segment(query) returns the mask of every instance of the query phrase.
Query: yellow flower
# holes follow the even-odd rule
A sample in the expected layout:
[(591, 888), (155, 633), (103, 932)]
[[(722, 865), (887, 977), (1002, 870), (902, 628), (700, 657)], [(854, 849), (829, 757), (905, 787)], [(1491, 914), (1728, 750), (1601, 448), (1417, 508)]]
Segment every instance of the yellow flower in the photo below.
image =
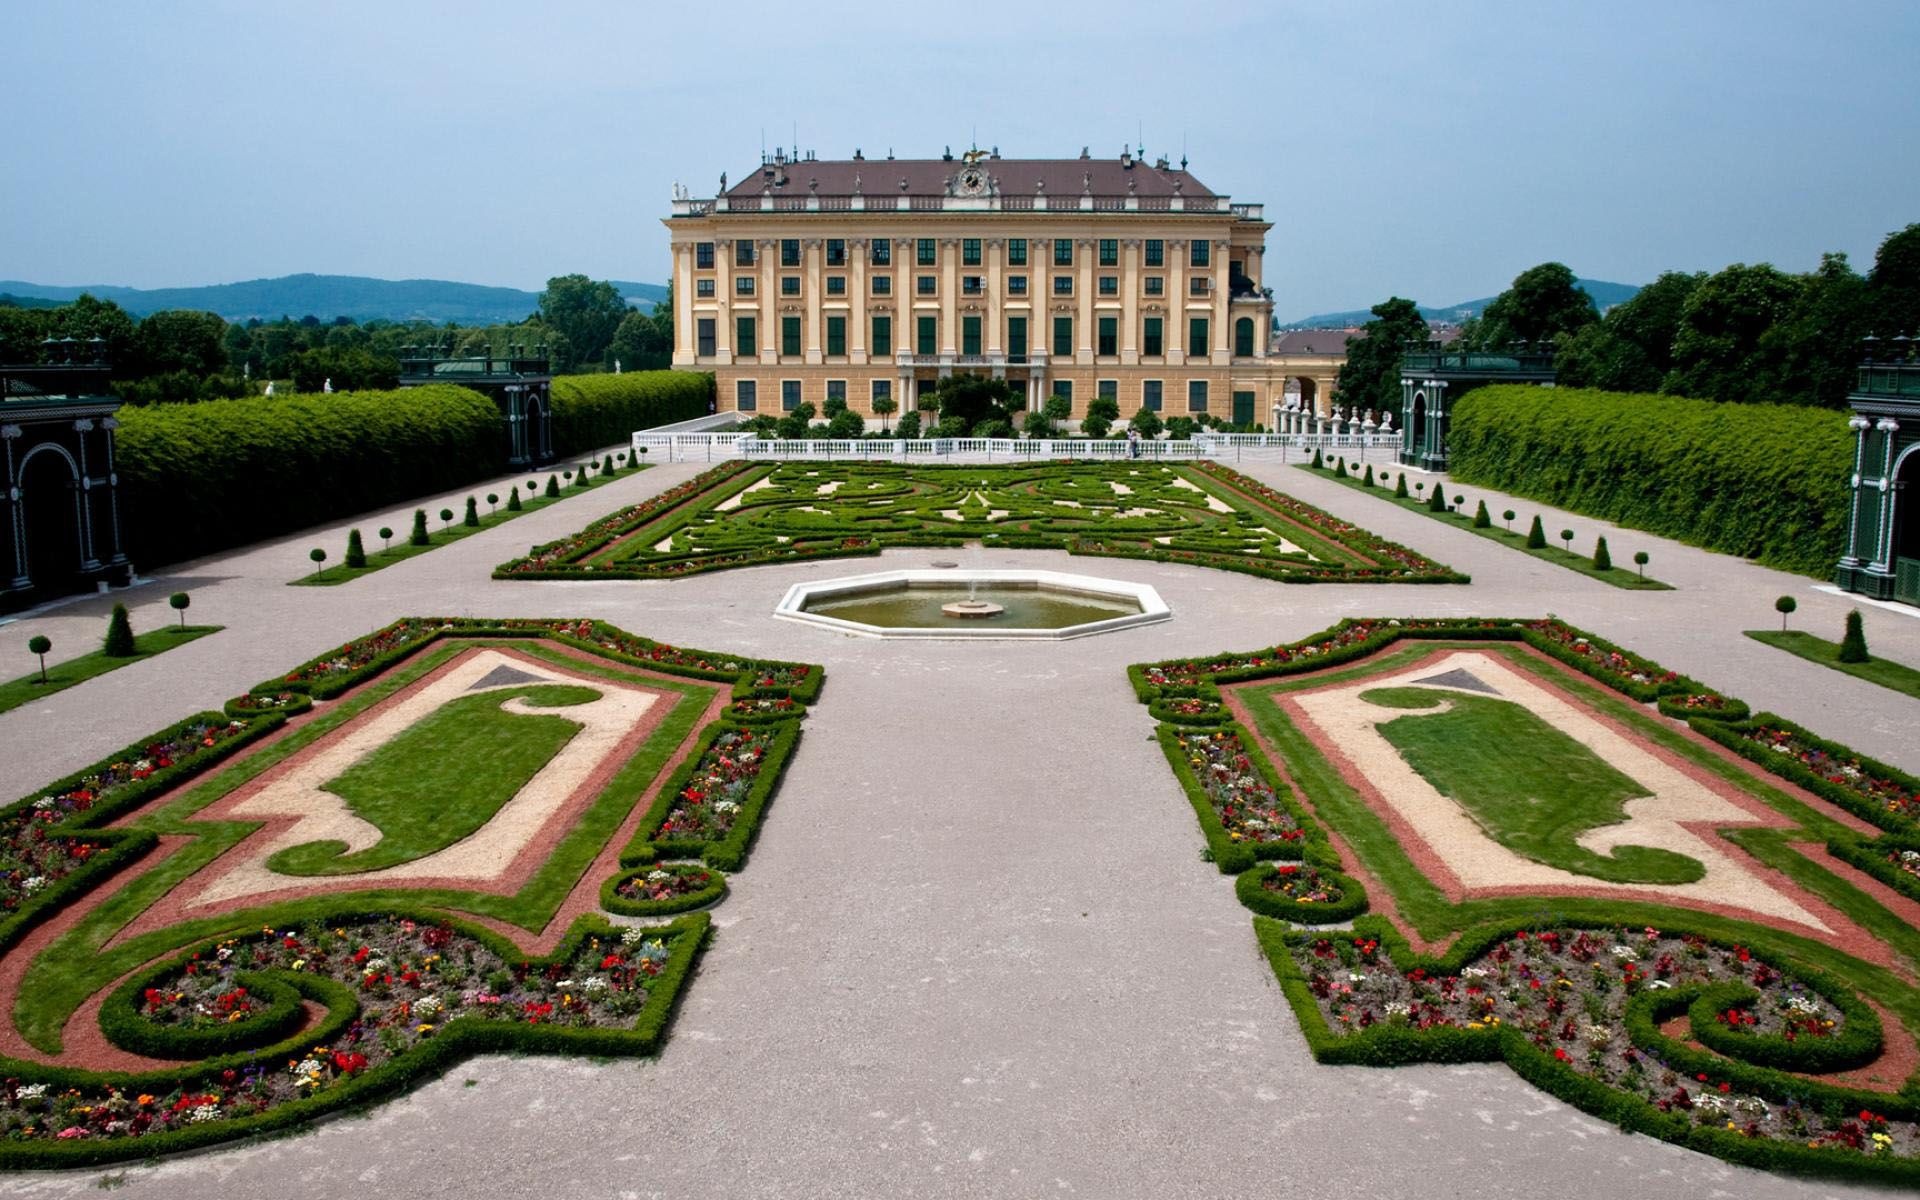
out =
[(423, 1023), (418, 1026), (416, 1030), (416, 1034), (425, 1035), (431, 1033), (435, 1027), (431, 1024)]

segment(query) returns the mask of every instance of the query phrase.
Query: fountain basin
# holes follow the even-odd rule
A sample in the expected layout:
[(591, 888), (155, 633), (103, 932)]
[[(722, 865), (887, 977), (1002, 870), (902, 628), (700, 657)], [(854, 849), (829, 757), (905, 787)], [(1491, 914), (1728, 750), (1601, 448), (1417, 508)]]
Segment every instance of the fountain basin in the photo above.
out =
[(1067, 640), (1169, 619), (1171, 611), (1151, 585), (1041, 570), (948, 570), (902, 570), (793, 584), (774, 612), (776, 616), (860, 636), (927, 639)]

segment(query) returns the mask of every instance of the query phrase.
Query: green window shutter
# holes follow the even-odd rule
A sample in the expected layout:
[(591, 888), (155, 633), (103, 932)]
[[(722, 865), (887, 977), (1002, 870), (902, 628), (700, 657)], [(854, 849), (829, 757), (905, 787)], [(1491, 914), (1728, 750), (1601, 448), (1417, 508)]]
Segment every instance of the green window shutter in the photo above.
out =
[(1117, 317), (1103, 316), (1098, 319), (1098, 337), (1097, 354), (1104, 356), (1112, 356), (1117, 354)]
[(965, 316), (963, 322), (962, 354), (977, 355), (981, 354), (981, 318), (977, 316)]
[(750, 356), (757, 353), (755, 333), (755, 318), (748, 316), (736, 318), (736, 356)]
[(1164, 354), (1162, 318), (1150, 317), (1144, 320), (1143, 354), (1147, 356), (1160, 356)]
[(827, 320), (827, 345), (826, 354), (834, 356), (844, 356), (846, 352), (846, 318), (842, 316), (829, 316)]
[(797, 356), (801, 354), (801, 319), (797, 316), (786, 316), (781, 318), (781, 354), (789, 356)]
[(1025, 358), (1028, 352), (1027, 343), (1027, 319), (1023, 317), (1009, 317), (1008, 322), (1008, 354), (1010, 358), (1021, 359)]
[(936, 318), (932, 316), (919, 316), (917, 320), (917, 353), (924, 355), (937, 354), (937, 331)]
[(1209, 335), (1208, 320), (1204, 318), (1191, 318), (1189, 324), (1189, 343), (1186, 352), (1192, 356), (1200, 356), (1210, 353), (1208, 342)]
[(892, 351), (891, 340), (891, 318), (886, 316), (874, 316), (873, 321), (872, 344), (872, 353), (876, 356), (890, 355)]
[(1070, 357), (1074, 354), (1073, 341), (1073, 318), (1069, 316), (1055, 316), (1053, 326), (1053, 354), (1057, 357)]

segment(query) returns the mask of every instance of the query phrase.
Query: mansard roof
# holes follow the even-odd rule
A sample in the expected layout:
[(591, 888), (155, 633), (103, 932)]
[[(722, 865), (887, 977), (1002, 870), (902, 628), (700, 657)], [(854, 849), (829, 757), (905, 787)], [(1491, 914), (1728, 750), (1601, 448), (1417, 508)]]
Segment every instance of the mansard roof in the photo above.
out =
[(778, 197), (837, 197), (850, 195), (928, 197), (967, 194), (960, 175), (971, 166), (981, 173), (989, 193), (1005, 196), (1101, 197), (1208, 198), (1217, 195), (1183, 168), (1134, 158), (1008, 159), (978, 151), (936, 159), (866, 159), (830, 160), (775, 157), (723, 192), (730, 199), (747, 199), (763, 195)]

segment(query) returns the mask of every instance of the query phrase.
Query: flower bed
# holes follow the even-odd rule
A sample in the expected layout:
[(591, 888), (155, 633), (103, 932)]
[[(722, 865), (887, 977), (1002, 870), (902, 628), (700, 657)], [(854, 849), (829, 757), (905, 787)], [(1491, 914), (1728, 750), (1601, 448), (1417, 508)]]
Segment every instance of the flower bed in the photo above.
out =
[(1884, 829), (1905, 833), (1920, 832), (1920, 779), (1820, 737), (1771, 713), (1760, 713), (1751, 720), (1735, 724), (1699, 723), (1699, 731), (1774, 773), (1799, 784)]
[(602, 891), (602, 907), (608, 911), (626, 915), (655, 916), (691, 911), (718, 902), (727, 894), (727, 881), (722, 873), (697, 863), (655, 862), (626, 871), (608, 880)]
[[(1774, 1070), (1761, 1044), (1784, 1041), (1735, 1031), (1717, 1016), (1737, 1006), (1790, 1013), (1805, 1005), (1834, 1023), (1826, 1042), (1839, 1042), (1860, 1022), (1856, 1040), (1879, 1046), (1879, 1028), (1868, 1007), (1830, 980), (1807, 972), (1787, 973), (1741, 945), (1683, 932), (1643, 928), (1512, 928), (1475, 931), (1444, 960), (1415, 959), (1386, 925), (1370, 918), (1352, 933), (1291, 933), (1263, 927), (1261, 939), (1321, 1061), (1377, 1063), (1505, 1057), (1531, 1081), (1624, 1125), (1755, 1165), (1920, 1180), (1920, 1103), (1903, 1095), (1862, 1093)], [(1729, 1058), (1693, 1048), (1658, 1027), (1689, 1011), (1692, 1034), (1728, 1048)]]
[(528, 555), (500, 565), (493, 571), (494, 578), (573, 578), (580, 572), (593, 572), (592, 564), (570, 570), (566, 568), (750, 467), (746, 462), (730, 462), (714, 468), (645, 501), (595, 521), (573, 535), (533, 548)]
[(715, 725), (697, 751), (664, 787), (641, 825), (642, 834), (621, 858), (623, 867), (661, 858), (698, 858), (723, 870), (736, 870), (743, 864), (766, 805), (799, 737), (799, 724), (790, 720), (763, 725)]
[(1262, 859), (1300, 859), (1308, 833), (1303, 814), (1271, 773), (1271, 768), (1243, 739), (1243, 732), (1236, 724), (1210, 731), (1161, 725), (1161, 743), (1200, 820), (1213, 859), (1223, 874), (1238, 874)]
[(1366, 890), (1355, 879), (1310, 861), (1296, 863), (1266, 863), (1242, 874), (1236, 881), (1236, 894), (1243, 904), (1261, 915), (1307, 925), (1322, 925), (1347, 920), (1367, 910)]
[[(647, 1054), (657, 1047), (673, 1001), (707, 932), (704, 916), (655, 929), (620, 931), (601, 922), (582, 921), (550, 958), (527, 959), (487, 932), (433, 917), (393, 914), (349, 916), (203, 945), (141, 981), (164, 997), (191, 989), (197, 995), (231, 995), (244, 988), (243, 977), (277, 979), (331, 1009), (323, 1024), (262, 1053), (233, 1054), (191, 1067), (108, 1079), (80, 1072), (24, 1068), (0, 1085), (0, 1166), (69, 1166), (166, 1152), (267, 1129), (377, 1095), (430, 1073), (456, 1058), (487, 1050), (566, 1048), (593, 1054)], [(150, 1038), (164, 1042), (178, 1033), (156, 1017), (169, 1009), (139, 1002), (127, 1019), (148, 1024)]]

